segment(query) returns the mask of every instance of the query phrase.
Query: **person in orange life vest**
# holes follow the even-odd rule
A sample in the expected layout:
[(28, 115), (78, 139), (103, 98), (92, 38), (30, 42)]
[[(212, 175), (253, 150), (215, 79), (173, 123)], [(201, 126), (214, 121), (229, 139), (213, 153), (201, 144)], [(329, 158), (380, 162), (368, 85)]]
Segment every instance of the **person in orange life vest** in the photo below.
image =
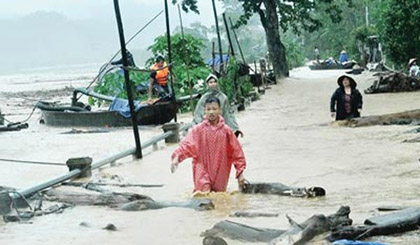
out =
[(194, 127), (182, 141), (179, 146), (172, 154), (171, 173), (175, 172), (179, 163), (183, 161), (187, 158), (193, 158), (193, 172), (194, 192), (208, 192), (212, 191), (219, 192), (226, 191), (228, 183), (232, 165), (234, 165), (236, 172), (236, 176), (240, 189), (243, 189), (246, 181), (243, 173), (246, 167), (246, 160), (241, 146), (237, 138), (232, 131), (226, 124), (222, 116), (220, 116), (221, 112), (220, 102), (218, 98), (214, 97), (210, 97), (206, 100), (205, 109), (205, 116), (203, 121)]
[(153, 89), (155, 89), (158, 93), (160, 97), (170, 96), (171, 95), (171, 91), (168, 82), (168, 76), (170, 75), (169, 68), (165, 62), (165, 58), (161, 55), (157, 55), (155, 60), (155, 64), (151, 66), (150, 70), (154, 70), (153, 71), (150, 75), (149, 84), (149, 93), (148, 95), (149, 103), (153, 103), (152, 98)]

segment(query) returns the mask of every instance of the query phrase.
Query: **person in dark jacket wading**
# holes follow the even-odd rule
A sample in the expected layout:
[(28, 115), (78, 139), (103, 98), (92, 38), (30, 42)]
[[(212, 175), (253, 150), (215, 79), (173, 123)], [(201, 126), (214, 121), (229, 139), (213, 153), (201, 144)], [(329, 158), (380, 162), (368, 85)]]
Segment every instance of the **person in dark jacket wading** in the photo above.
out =
[(331, 117), (337, 120), (344, 120), (353, 118), (360, 117), (360, 113), (362, 109), (363, 102), (361, 93), (356, 88), (357, 85), (354, 79), (348, 76), (344, 75), (339, 77), (337, 81), (339, 88), (336, 89), (331, 98), (330, 105)]

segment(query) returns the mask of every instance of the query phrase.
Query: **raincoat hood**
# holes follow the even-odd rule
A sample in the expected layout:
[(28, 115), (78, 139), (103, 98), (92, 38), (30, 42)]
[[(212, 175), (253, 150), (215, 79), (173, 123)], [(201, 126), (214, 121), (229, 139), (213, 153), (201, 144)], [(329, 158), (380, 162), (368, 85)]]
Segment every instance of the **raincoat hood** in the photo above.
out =
[(207, 78), (206, 79), (207, 86), (209, 81), (209, 80), (213, 79), (217, 82), (217, 86), (215, 87), (208, 87), (208, 91), (212, 92), (213, 94), (218, 92), (219, 90), (218, 84), (218, 80), (217, 76), (216, 76), (213, 74), (209, 74)]
[[(220, 128), (224, 126), (225, 125), (225, 121), (223, 117), (220, 114), (219, 116), (219, 120), (217, 124), (215, 126), (218, 128)], [(206, 115), (204, 115), (203, 123), (204, 123), (210, 126), (212, 125), (209, 120), (208, 120)]]
[(218, 81), (217, 75), (216, 77), (214, 74), (209, 74), (206, 79), (206, 81), (205, 79), (206, 83), (211, 79), (213, 78), (214, 79), (217, 81)]

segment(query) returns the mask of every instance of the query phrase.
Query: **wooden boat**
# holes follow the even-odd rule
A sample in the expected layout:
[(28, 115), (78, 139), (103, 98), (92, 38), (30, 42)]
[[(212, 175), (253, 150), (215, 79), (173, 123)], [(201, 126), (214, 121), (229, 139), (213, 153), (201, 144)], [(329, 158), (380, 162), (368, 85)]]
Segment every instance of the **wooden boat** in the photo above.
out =
[[(116, 111), (98, 111), (78, 110), (71, 106), (67, 106), (46, 102), (38, 102), (37, 107), (42, 110), (42, 117), (41, 122), (53, 126), (62, 126), (66, 127), (70, 126), (89, 127), (119, 127), (132, 125), (132, 118), (125, 118)], [(172, 120), (176, 113), (176, 104), (172, 102), (162, 102), (160, 103), (146, 106), (137, 111), (136, 118), (139, 125), (148, 125), (163, 124)]]
[[(71, 126), (88, 127), (115, 127), (128, 126), (132, 125), (132, 119), (123, 117), (121, 114), (116, 111), (110, 111), (106, 110), (100, 111), (90, 111), (81, 103), (77, 101), (77, 94), (81, 93), (111, 102), (114, 98), (96, 93), (83, 88), (79, 88), (74, 91), (71, 105), (59, 104), (47, 102), (38, 102), (37, 106), (42, 112), (42, 116), (41, 123), (53, 126), (62, 126), (67, 127)], [(176, 101), (163, 101), (150, 105), (146, 105), (137, 110), (136, 114), (136, 118), (139, 125), (155, 125), (167, 123), (175, 117), (177, 110), (177, 102), (181, 101), (186, 98), (182, 98)], [(195, 98), (200, 97), (195, 94)]]

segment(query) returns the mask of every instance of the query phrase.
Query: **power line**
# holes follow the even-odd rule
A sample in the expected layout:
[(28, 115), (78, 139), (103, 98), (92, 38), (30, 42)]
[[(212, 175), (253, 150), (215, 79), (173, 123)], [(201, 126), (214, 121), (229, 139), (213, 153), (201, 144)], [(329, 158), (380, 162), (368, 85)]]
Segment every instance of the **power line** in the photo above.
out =
[(46, 165), (64, 166), (68, 166), (64, 163), (47, 162), (31, 161), (20, 160), (10, 159), (4, 159), (0, 158), (0, 161), (8, 162), (21, 163), (33, 164)]

